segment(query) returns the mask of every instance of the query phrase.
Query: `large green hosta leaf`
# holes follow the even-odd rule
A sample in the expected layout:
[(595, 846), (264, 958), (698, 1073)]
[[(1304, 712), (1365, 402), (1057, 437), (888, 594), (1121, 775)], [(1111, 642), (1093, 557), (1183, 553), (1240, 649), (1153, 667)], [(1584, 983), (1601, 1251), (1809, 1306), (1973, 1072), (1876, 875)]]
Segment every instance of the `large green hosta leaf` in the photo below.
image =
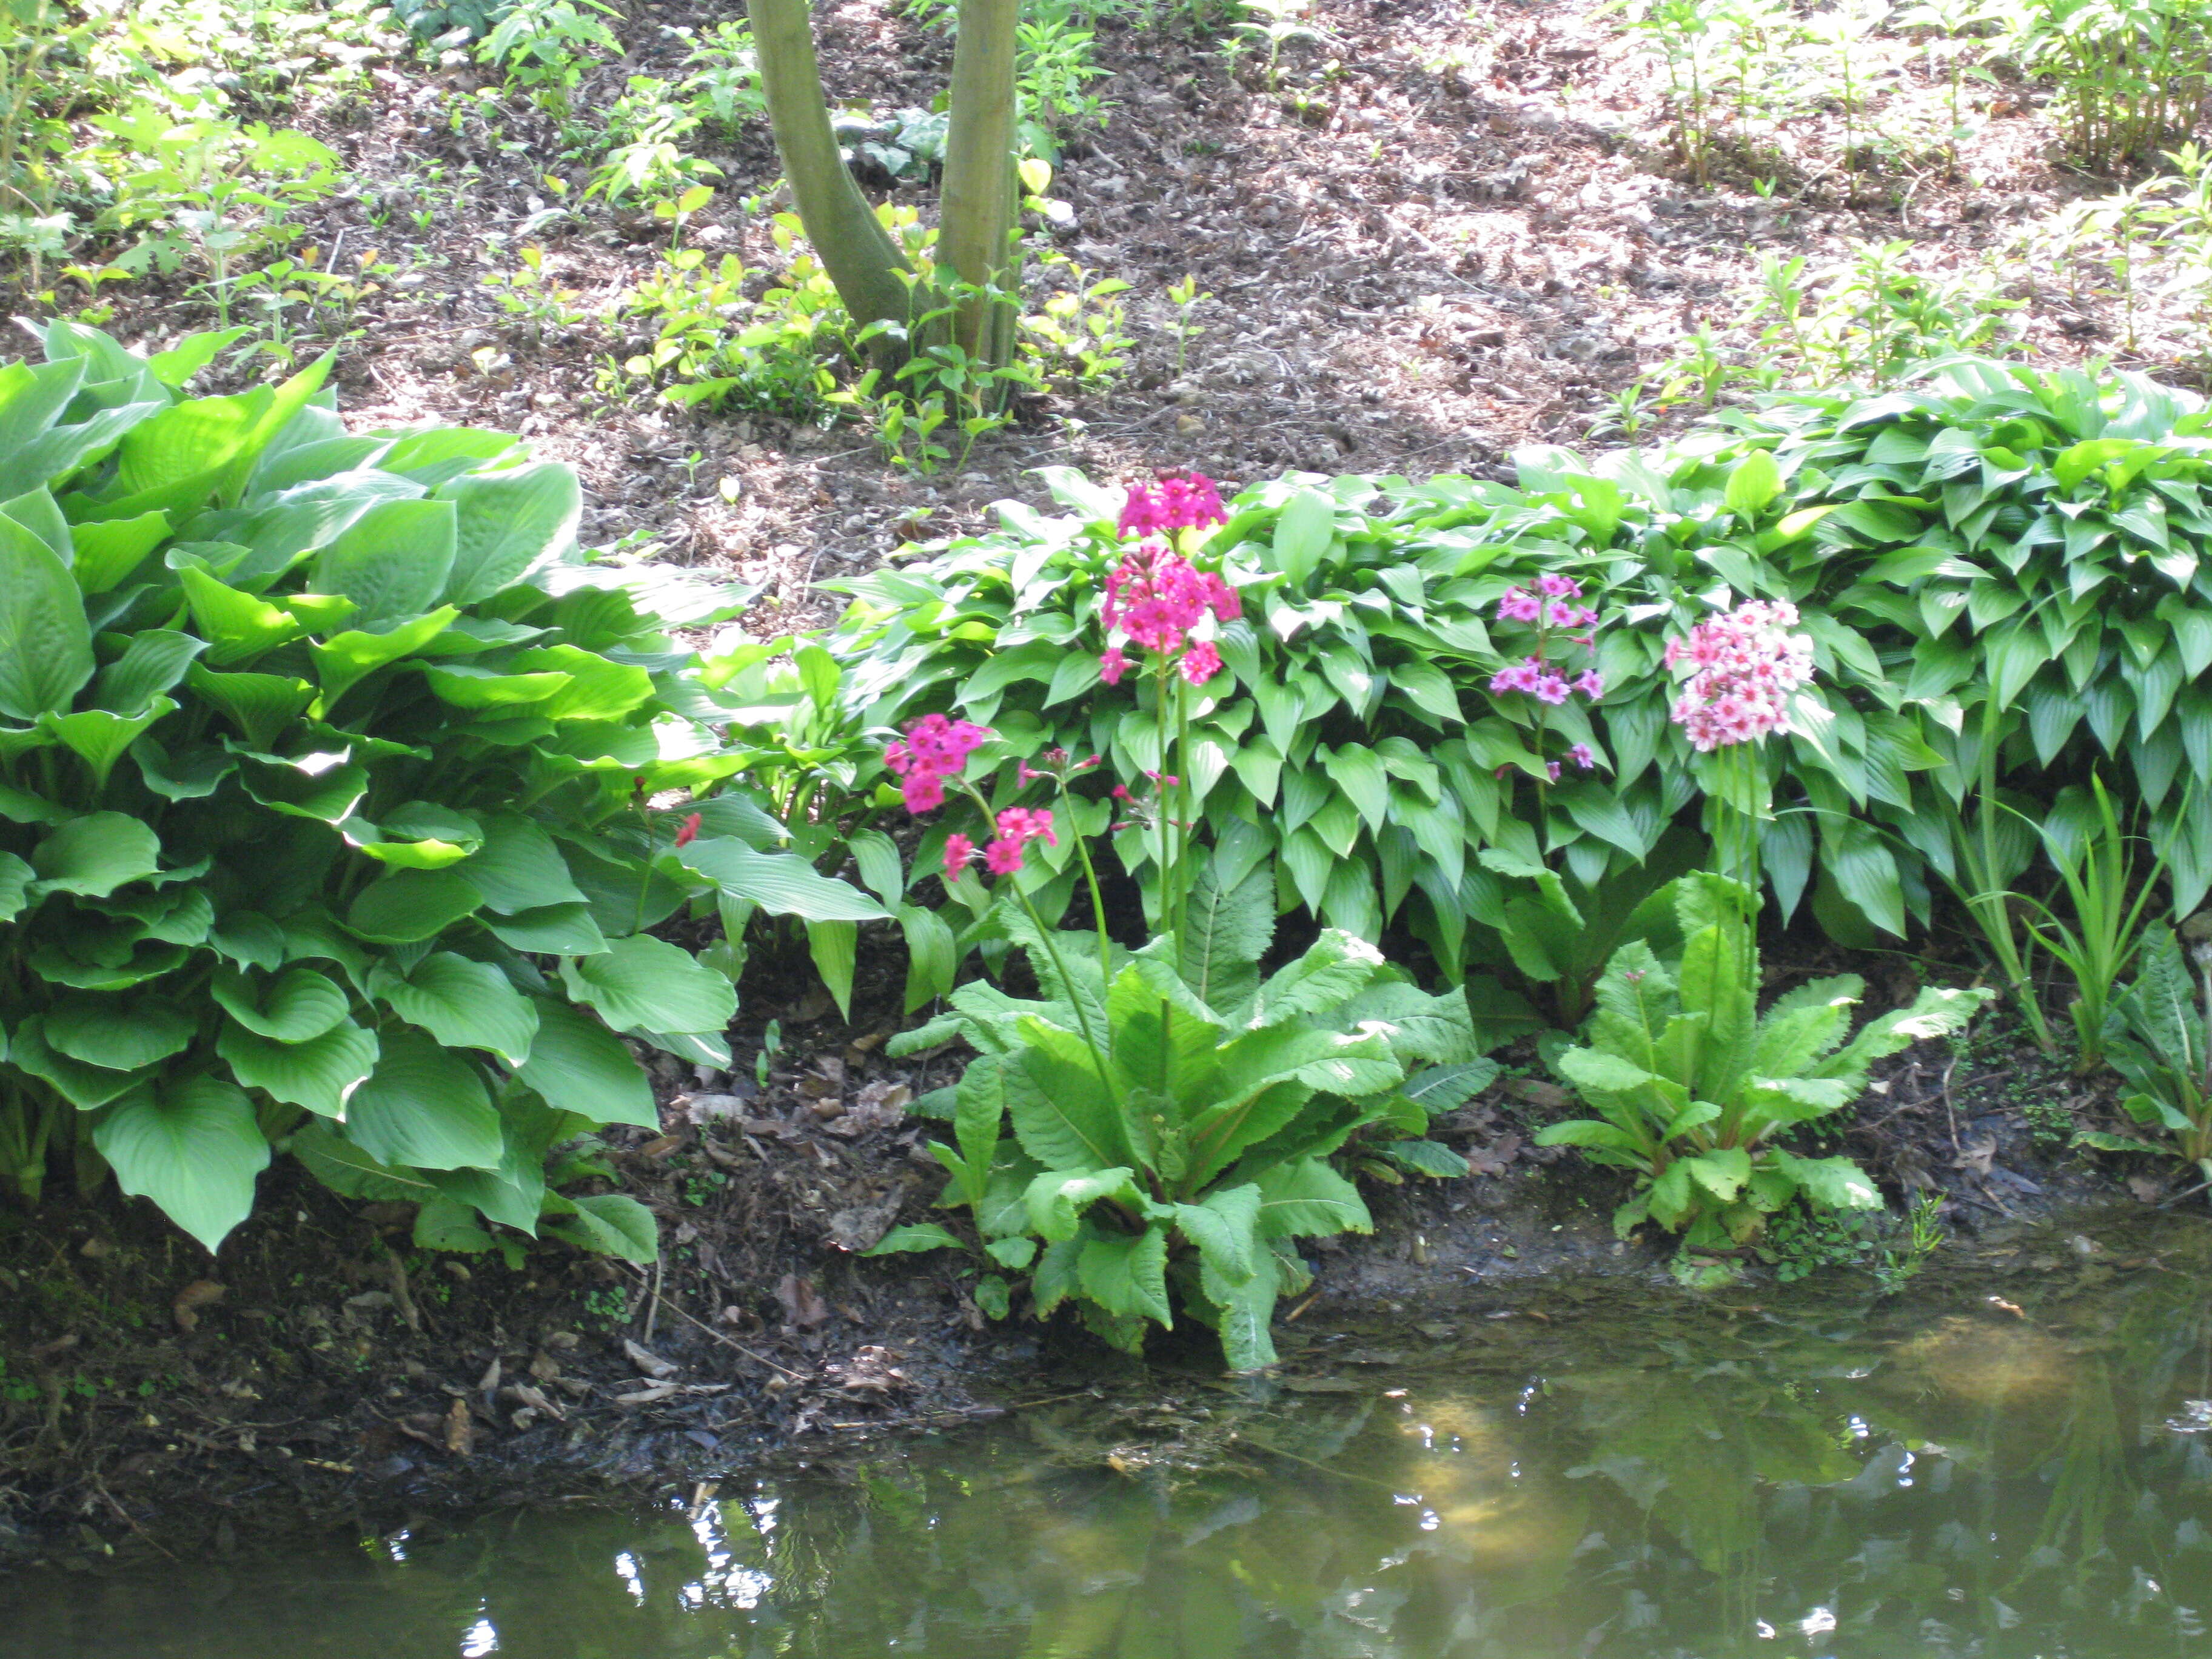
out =
[(503, 1152), (500, 1121), (478, 1066), (424, 1036), (404, 1031), (385, 1034), (374, 1072), (353, 1093), (346, 1111), (346, 1138), (383, 1163), (427, 1169), (497, 1168)]
[(90, 629), (77, 584), (58, 556), (40, 538), (11, 520), (0, 519), (0, 714), (27, 721), (46, 713), (64, 710), (95, 671)]
[(212, 1251), (251, 1212), (256, 1176), (269, 1164), (270, 1152), (246, 1096), (230, 1085), (204, 1076), (158, 1087), (144, 1085), (112, 1106), (94, 1127), (94, 1144), (112, 1168), (118, 1185), (126, 1194), (150, 1198), (178, 1224)]
[(216, 1049), (240, 1084), (264, 1091), (273, 1098), (330, 1119), (344, 1116), (351, 1096), (375, 1066), (380, 1052), (378, 1037), (348, 1019), (310, 1037), (290, 1042), (271, 1039), (238, 1024), (227, 1025), (217, 1038)]
[(393, 963), (380, 963), (370, 978), (368, 990), (409, 1023), (422, 1027), (447, 1047), (483, 1048), (519, 1066), (530, 1056), (539, 1024), (537, 1010), (497, 968), (447, 951), (433, 952), (404, 974)]
[(614, 1029), (664, 1032), (720, 1032), (736, 1014), (736, 992), (726, 978), (698, 963), (690, 953), (659, 939), (642, 934), (615, 940), (605, 952), (564, 959), (559, 970), (573, 1000), (595, 1007)]

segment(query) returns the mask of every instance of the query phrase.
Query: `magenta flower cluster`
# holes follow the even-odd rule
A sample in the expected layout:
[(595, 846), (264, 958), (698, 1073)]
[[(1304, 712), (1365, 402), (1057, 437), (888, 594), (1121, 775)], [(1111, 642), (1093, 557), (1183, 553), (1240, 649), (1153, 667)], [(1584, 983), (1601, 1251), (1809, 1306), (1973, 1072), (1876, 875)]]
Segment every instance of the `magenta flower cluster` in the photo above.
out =
[(905, 738), (888, 745), (884, 764), (901, 780), (902, 794), (908, 811), (917, 813), (933, 810), (944, 803), (945, 778), (960, 773), (970, 754), (993, 735), (988, 729), (964, 720), (953, 720), (940, 714), (931, 714), (909, 725)]
[(1582, 631), (1585, 635), (1576, 642), (1589, 645), (1588, 630), (1594, 629), (1598, 619), (1595, 611), (1575, 603), (1583, 596), (1579, 583), (1553, 573), (1540, 576), (1533, 587), (1514, 586), (1500, 599), (1497, 614), (1500, 621), (1519, 622), (1546, 628)]
[(1669, 667), (1687, 665), (1692, 671), (1670, 714), (1700, 753), (1754, 740), (1788, 727), (1790, 696), (1812, 678), (1814, 647), (1809, 636), (1794, 632), (1800, 619), (1794, 604), (1752, 601), (1696, 624), (1687, 635), (1668, 641), (1663, 659)]
[[(1570, 642), (1595, 652), (1594, 632), (1599, 618), (1595, 611), (1581, 604), (1583, 587), (1571, 578), (1547, 572), (1532, 585), (1510, 587), (1499, 599), (1496, 614), (1498, 622), (1528, 624), (1538, 629), (1536, 650), (1519, 662), (1508, 665), (1492, 676), (1488, 684), (1492, 694), (1521, 693), (1544, 705), (1561, 707), (1574, 695), (1593, 702), (1603, 695), (1604, 679), (1594, 666), (1571, 676), (1550, 659), (1553, 635), (1565, 633)], [(1566, 759), (1583, 770), (1591, 769), (1596, 758), (1588, 744), (1576, 742), (1567, 751)], [(1551, 781), (1557, 783), (1563, 772), (1560, 762), (1546, 763)]]
[(1223, 624), (1241, 615), (1241, 604), (1233, 588), (1218, 574), (1200, 571), (1158, 536), (1226, 522), (1217, 485), (1201, 475), (1163, 479), (1155, 491), (1132, 485), (1121, 520), (1121, 533), (1144, 538), (1128, 550), (1108, 579), (1101, 617), (1110, 641), (1100, 659), (1102, 679), (1116, 685), (1131, 664), (1116, 633), (1133, 645), (1172, 661), (1188, 684), (1201, 684), (1222, 671), (1222, 659), (1213, 641), (1194, 635), (1208, 613)]
[(1117, 526), (1121, 538), (1170, 535), (1184, 528), (1202, 528), (1226, 522), (1227, 515), (1215, 482), (1201, 474), (1164, 477), (1152, 490), (1139, 485), (1131, 485)]
[[(1058, 846), (1052, 813), (1047, 809), (1013, 807), (1000, 811), (995, 821), (999, 833), (982, 850), (983, 863), (992, 873), (1003, 876), (1015, 874), (1022, 866), (1026, 842), (1039, 839), (1052, 846)], [(944, 853), (945, 878), (950, 883), (975, 855), (975, 842), (965, 835), (956, 833), (947, 837)]]
[(1552, 706), (1564, 705), (1572, 693), (1594, 700), (1603, 693), (1603, 678), (1594, 669), (1585, 670), (1571, 680), (1549, 665), (1542, 657), (1532, 655), (1521, 663), (1511, 665), (1492, 676), (1489, 689), (1494, 693), (1519, 691)]

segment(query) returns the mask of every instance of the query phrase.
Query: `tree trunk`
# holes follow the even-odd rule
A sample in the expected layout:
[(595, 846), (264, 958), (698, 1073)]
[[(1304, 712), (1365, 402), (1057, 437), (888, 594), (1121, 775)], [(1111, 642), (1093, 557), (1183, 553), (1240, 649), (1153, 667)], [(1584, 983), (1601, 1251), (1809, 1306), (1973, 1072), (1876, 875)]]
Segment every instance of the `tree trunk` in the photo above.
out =
[[(907, 284), (899, 276), (911, 268), (843, 163), (822, 89), (807, 0), (746, 0), (772, 130), (805, 233), (856, 325), (884, 321), (905, 329), (912, 309)], [(994, 0), (1012, 6), (1018, 0)], [(1012, 25), (1006, 29), (1011, 49)]]
[[(951, 94), (951, 111), (940, 205), (939, 253), (963, 284), (1012, 289), (1011, 254), (1017, 200), (1015, 168), (1016, 55), (1019, 0), (960, 0)], [(992, 364), (1004, 363), (1010, 353), (1015, 305), (1012, 294), (1002, 299), (963, 297), (955, 316), (955, 339), (973, 358)]]

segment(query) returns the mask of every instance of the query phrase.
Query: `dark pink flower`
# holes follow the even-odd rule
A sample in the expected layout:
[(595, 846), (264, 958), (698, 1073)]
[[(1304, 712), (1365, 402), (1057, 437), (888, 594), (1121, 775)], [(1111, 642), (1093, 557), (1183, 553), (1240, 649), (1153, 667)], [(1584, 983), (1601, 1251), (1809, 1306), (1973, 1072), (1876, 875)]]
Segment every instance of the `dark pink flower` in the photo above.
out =
[(901, 787), (903, 801), (909, 812), (916, 814), (934, 810), (944, 804), (945, 793), (941, 775), (933, 773), (911, 773), (902, 780)]
[(1109, 647), (1100, 657), (1101, 678), (1109, 685), (1116, 685), (1126, 672), (1128, 665), (1126, 656), (1119, 647)]
[(1018, 845), (1030, 839), (1042, 839), (1049, 845), (1057, 846), (1053, 814), (1047, 809), (1012, 807), (1002, 811), (997, 815), (996, 824), (1001, 836)]
[(702, 822), (702, 814), (694, 811), (684, 818), (674, 838), (673, 844), (676, 848), (682, 848), (690, 844), (696, 838)]
[(1528, 589), (1516, 586), (1509, 589), (1499, 599), (1497, 612), (1497, 619), (1503, 622), (1537, 623), (1541, 619), (1542, 609), (1538, 595)]
[(1178, 665), (1185, 679), (1192, 685), (1201, 685), (1221, 672), (1223, 663), (1218, 649), (1211, 641), (1200, 641), (1188, 646)]
[(997, 838), (988, 842), (984, 850), (984, 862), (988, 870), (995, 875), (1006, 876), (1018, 872), (1024, 860), (1023, 842), (1011, 838)]
[(1581, 769), (1590, 769), (1595, 766), (1595, 759), (1594, 753), (1588, 744), (1577, 743), (1568, 750), (1568, 758)]
[(966, 866), (975, 856), (975, 848), (973, 840), (963, 834), (955, 833), (948, 837), (944, 848), (944, 862), (945, 878), (948, 883), (957, 878)]

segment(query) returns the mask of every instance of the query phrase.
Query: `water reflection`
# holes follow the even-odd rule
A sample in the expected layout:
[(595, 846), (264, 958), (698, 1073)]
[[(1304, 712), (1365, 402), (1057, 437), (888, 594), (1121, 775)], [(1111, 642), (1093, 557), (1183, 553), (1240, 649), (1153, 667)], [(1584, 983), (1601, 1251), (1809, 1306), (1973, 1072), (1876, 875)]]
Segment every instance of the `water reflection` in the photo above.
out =
[(314, 1655), (559, 1659), (845, 1659), (888, 1654), (935, 1659), (1899, 1659), (1902, 1656), (2094, 1659), (2212, 1652), (2212, 1292), (2202, 1263), (2168, 1253), (2040, 1284), (2040, 1303), (1978, 1297), (1867, 1312), (1816, 1304), (1726, 1309), (1639, 1297), (1540, 1322), (1486, 1322), (1426, 1359), (1324, 1350), (1306, 1361), (1322, 1392), (1206, 1393), (1177, 1419), (1061, 1406), (969, 1438), (903, 1445), (848, 1480), (750, 1483), (690, 1513), (508, 1513), (256, 1565), (16, 1580), (0, 1644), (8, 1659), (293, 1659)]

